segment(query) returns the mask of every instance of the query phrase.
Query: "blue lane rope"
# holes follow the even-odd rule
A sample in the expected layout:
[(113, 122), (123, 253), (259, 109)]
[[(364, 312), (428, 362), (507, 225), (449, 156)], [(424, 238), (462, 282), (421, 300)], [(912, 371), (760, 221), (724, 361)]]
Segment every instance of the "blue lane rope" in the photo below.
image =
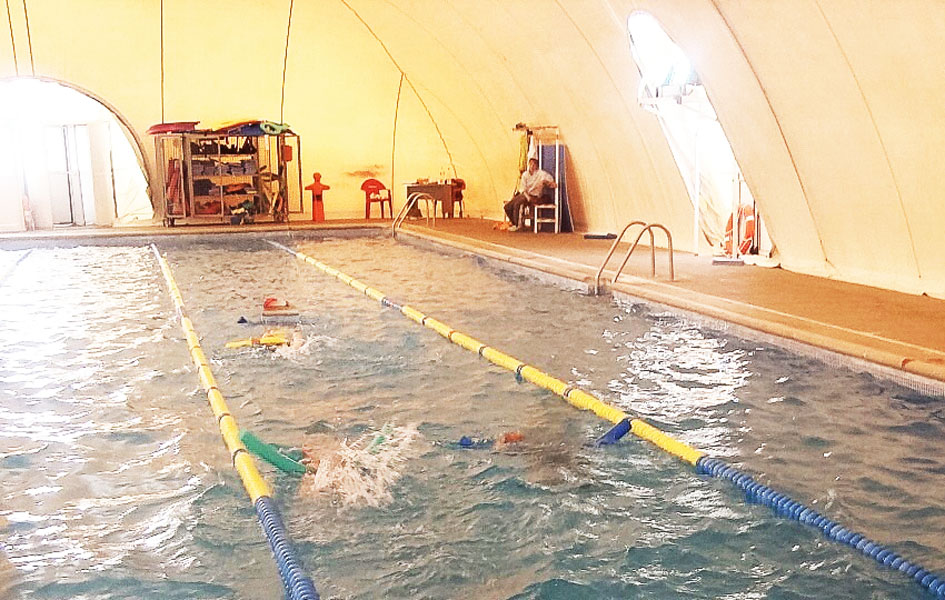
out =
[(841, 525), (799, 502), (767, 486), (754, 481), (752, 477), (716, 458), (701, 457), (696, 465), (697, 473), (727, 480), (745, 493), (747, 502), (761, 504), (773, 510), (777, 515), (797, 521), (820, 530), (829, 539), (848, 545), (886, 567), (901, 571), (939, 598), (945, 598), (945, 578), (935, 574), (878, 543)]
[(16, 260), (0, 277), (0, 285), (3, 285), (6, 281), (20, 264), (22, 262), (32, 253), (33, 249), (29, 249)]
[(318, 600), (319, 596), (312, 580), (304, 572), (293, 548), (278, 510), (271, 498), (263, 495), (256, 502), (255, 507), (259, 521), (268, 540), (289, 599), (294, 600)]

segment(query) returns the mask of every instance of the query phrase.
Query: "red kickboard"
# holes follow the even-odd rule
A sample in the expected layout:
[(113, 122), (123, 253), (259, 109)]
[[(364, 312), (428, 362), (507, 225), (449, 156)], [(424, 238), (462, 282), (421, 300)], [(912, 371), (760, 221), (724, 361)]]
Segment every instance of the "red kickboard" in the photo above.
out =
[(199, 121), (185, 121), (181, 122), (160, 123), (153, 125), (147, 129), (147, 134), (173, 133), (194, 131), (196, 126)]

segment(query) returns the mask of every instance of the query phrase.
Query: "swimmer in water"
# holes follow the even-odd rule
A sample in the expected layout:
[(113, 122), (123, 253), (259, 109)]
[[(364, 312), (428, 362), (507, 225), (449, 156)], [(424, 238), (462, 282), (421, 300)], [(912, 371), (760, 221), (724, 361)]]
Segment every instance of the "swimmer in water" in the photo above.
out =
[(306, 442), (302, 447), (302, 457), (299, 462), (306, 466), (309, 474), (316, 474), (321, 463), (322, 457), (327, 457), (337, 450), (340, 445), (335, 439), (327, 435), (319, 435)]
[(388, 424), (379, 430), (367, 432), (352, 442), (338, 440), (332, 436), (326, 435), (314, 436), (303, 445), (301, 462), (306, 466), (307, 472), (303, 476), (299, 492), (302, 496), (314, 497), (320, 494), (328, 493), (345, 505), (362, 504), (377, 506), (392, 500), (390, 489), (399, 478), (401, 464), (407, 459), (411, 444), (420, 435), (415, 426), (396, 426)]
[(285, 333), (285, 344), (270, 347), (274, 357), (290, 359), (296, 359), (309, 354), (311, 350), (312, 339), (304, 335), (301, 327), (297, 327), (289, 332)]
[(519, 444), (524, 441), (525, 437), (520, 431), (511, 431), (503, 434), (496, 439), (494, 447), (496, 450), (500, 450), (518, 445)]
[(455, 444), (459, 447), (465, 449), (486, 449), (501, 450), (508, 449), (524, 441), (524, 435), (518, 431), (510, 431), (499, 436), (495, 439), (483, 438), (471, 438), (465, 435)]
[(528, 479), (537, 483), (553, 485), (584, 477), (584, 466), (578, 449), (564, 437), (557, 439), (547, 433), (547, 427), (528, 429), (526, 434), (519, 430), (506, 432), (493, 439), (472, 438), (464, 436), (454, 445), (466, 450), (489, 449), (495, 452), (514, 453), (525, 458)]

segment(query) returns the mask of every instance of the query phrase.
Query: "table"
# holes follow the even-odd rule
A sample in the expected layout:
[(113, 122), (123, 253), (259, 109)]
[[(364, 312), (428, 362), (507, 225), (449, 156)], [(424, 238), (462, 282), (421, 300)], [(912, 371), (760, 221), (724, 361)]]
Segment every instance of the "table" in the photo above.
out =
[[(440, 202), (441, 213), (444, 218), (452, 218), (454, 210), (454, 194), (457, 187), (451, 180), (444, 183), (406, 183), (406, 196), (409, 198), (411, 194), (417, 192), (429, 194), (434, 200), (434, 211), (437, 202)], [(415, 206), (408, 215), (411, 216), (419, 216), (419, 207)], [(462, 205), (460, 205), (460, 217), (462, 217)]]

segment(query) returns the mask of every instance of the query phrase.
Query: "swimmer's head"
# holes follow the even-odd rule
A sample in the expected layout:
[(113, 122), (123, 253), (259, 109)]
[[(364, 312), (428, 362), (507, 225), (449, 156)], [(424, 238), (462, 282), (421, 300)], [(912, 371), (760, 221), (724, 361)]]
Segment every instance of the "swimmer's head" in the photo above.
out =
[(323, 434), (318, 434), (310, 438), (303, 444), (302, 449), (303, 456), (301, 462), (306, 465), (311, 472), (316, 472), (322, 459), (332, 453), (337, 451), (340, 445), (338, 441), (332, 436)]
[(524, 435), (520, 432), (516, 431), (512, 431), (506, 433), (502, 435), (500, 439), (501, 443), (506, 444), (515, 444), (524, 441)]
[(302, 445), (302, 457), (300, 461), (310, 472), (316, 472), (320, 462), (320, 457), (316, 448), (308, 444)]

